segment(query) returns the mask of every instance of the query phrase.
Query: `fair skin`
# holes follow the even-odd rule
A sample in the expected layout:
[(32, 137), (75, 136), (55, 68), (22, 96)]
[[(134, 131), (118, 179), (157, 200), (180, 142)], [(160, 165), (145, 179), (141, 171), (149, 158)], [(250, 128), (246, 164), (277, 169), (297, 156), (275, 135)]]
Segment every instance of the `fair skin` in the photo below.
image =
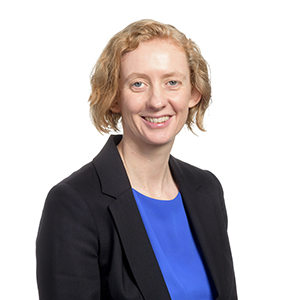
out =
[(118, 148), (129, 178), (132, 187), (143, 194), (161, 200), (170, 200), (176, 197), (178, 189), (173, 179), (169, 168), (168, 161), (175, 137), (180, 132), (186, 121), (189, 109), (197, 104), (201, 98), (201, 94), (190, 85), (190, 73), (186, 56), (183, 50), (169, 40), (157, 39), (151, 41), (140, 44), (138, 48), (133, 51), (127, 53), (122, 57), (120, 77), (120, 99), (112, 108), (112, 112), (121, 113), (124, 133)]

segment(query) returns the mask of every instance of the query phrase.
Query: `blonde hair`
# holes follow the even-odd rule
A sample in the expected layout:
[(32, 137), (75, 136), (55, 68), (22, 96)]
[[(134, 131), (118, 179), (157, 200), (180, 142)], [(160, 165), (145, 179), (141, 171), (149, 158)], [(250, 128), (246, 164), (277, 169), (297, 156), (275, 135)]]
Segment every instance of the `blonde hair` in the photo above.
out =
[(186, 54), (190, 71), (190, 78), (192, 86), (201, 93), (201, 101), (195, 106), (189, 109), (186, 125), (192, 131), (192, 125), (195, 123), (200, 130), (205, 131), (203, 124), (204, 114), (210, 103), (211, 97), (211, 89), (210, 80), (208, 72), (208, 66), (201, 54), (199, 47), (191, 40), (173, 26), (147, 19), (134, 22), (112, 37), (104, 49), (101, 55), (95, 65), (91, 77), (91, 86), (92, 90), (89, 98), (90, 106), (90, 112), (93, 123), (100, 133), (107, 133), (111, 130), (118, 131), (118, 122), (121, 117), (119, 113), (114, 113), (110, 110), (118, 100), (120, 95), (119, 88), (119, 82), (121, 62), (122, 56), (126, 53), (134, 50), (142, 43), (156, 38), (169, 39), (184, 50)]

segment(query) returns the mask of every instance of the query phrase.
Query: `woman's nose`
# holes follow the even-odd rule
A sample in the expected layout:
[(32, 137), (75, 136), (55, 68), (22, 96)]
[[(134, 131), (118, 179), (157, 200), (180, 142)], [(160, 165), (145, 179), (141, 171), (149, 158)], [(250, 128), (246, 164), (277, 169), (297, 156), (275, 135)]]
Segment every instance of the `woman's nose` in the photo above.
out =
[(164, 108), (167, 104), (167, 98), (162, 88), (155, 87), (157, 88), (153, 88), (149, 97), (148, 101), (148, 105), (150, 108), (155, 110), (158, 111)]

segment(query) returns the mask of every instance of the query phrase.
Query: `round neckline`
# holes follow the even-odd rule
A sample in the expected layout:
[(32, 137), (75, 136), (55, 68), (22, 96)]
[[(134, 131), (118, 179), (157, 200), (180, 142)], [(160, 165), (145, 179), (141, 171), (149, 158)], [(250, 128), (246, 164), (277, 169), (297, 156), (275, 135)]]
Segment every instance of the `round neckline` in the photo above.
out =
[(137, 189), (132, 188), (133, 191), (147, 199), (161, 202), (172, 202), (176, 200), (179, 196), (180, 192), (178, 192), (176, 196), (172, 199), (168, 200), (160, 199), (153, 198), (143, 194), (136, 190)]

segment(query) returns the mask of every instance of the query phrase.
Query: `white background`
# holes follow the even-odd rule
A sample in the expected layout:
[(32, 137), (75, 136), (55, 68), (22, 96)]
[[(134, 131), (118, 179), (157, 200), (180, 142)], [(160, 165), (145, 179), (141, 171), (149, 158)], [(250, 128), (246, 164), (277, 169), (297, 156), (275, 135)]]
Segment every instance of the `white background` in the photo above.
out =
[(1, 249), (0, 261), (1, 282), (0, 299), (38, 299), (35, 277), (35, 240), (45, 197), (52, 186), (92, 159), (105, 143), (107, 136), (101, 136), (91, 124), (88, 113), (89, 75), (103, 48), (111, 36), (133, 21), (150, 18), (173, 25), (197, 42), (210, 65), (213, 91), (213, 103), (205, 120), (207, 133), (198, 132), (198, 137), (184, 129), (178, 137), (173, 150), (174, 156), (215, 173), (222, 183), (224, 189), (229, 219), (229, 232), (235, 265), (239, 298), (244, 300), (275, 299), (299, 299), (299, 228), (299, 144), (299, 72), (300, 68), (299, 11), (297, 1), (190, 1), (68, 1), (64, 0), (40, 1), (4, 1), (0, 8), (1, 42), (0, 71), (1, 127), (1, 190), (0, 225)]

